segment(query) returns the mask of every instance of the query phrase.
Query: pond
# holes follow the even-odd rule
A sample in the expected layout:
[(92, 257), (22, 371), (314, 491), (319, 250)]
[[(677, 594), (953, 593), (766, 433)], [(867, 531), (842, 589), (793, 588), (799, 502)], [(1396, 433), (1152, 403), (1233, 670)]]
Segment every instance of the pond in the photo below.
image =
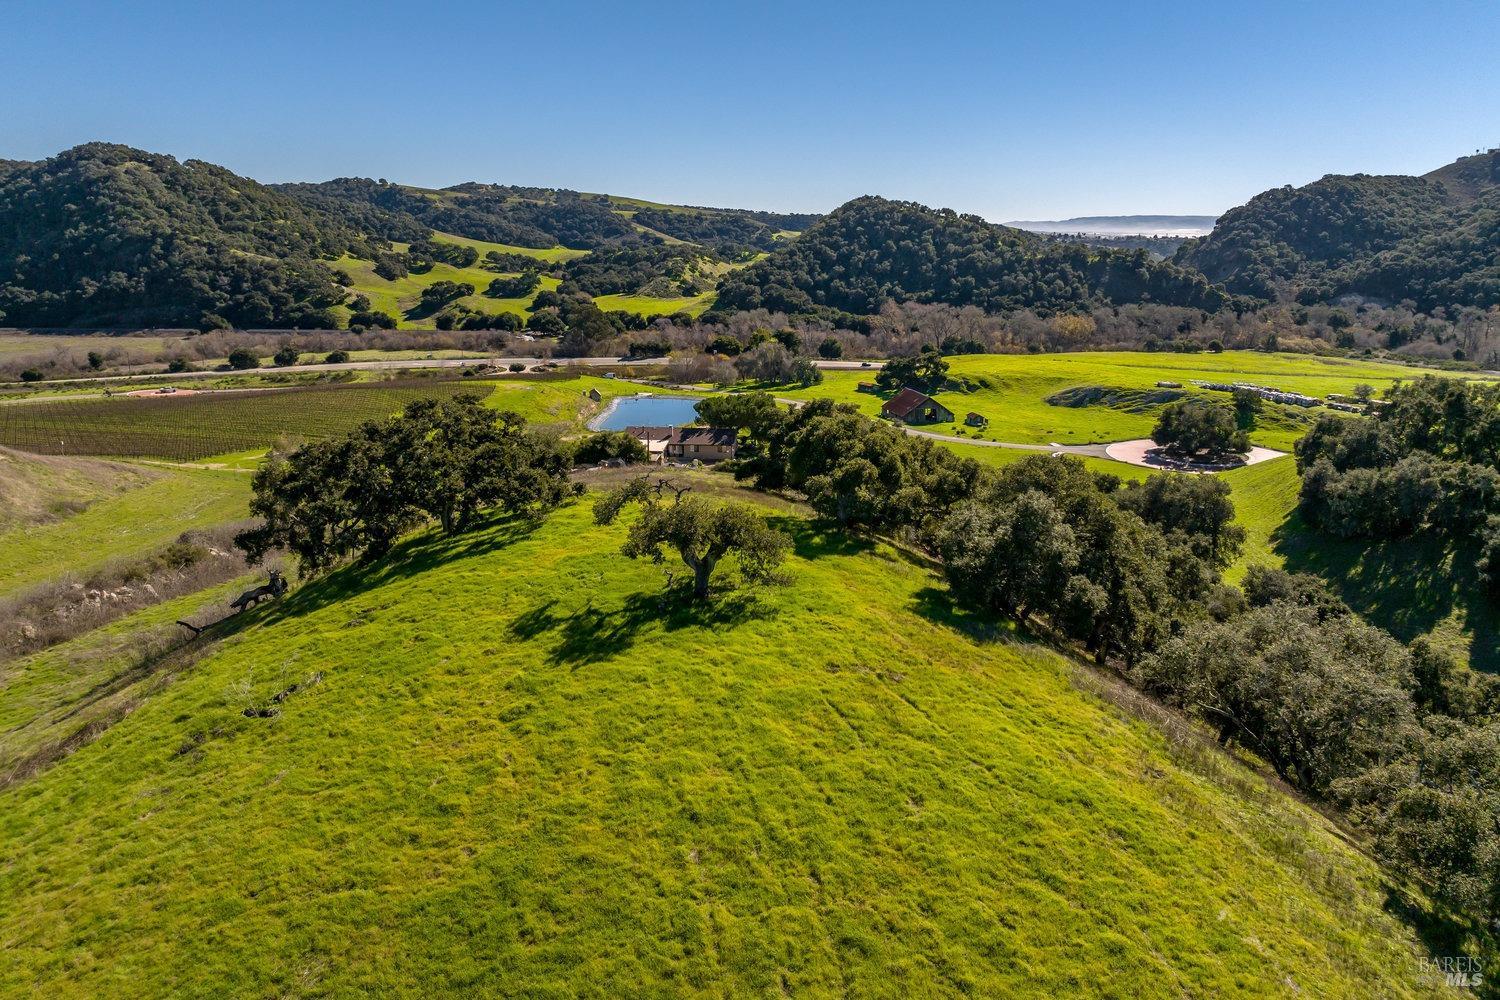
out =
[(649, 395), (615, 399), (610, 407), (589, 425), (594, 430), (621, 430), (630, 426), (678, 426), (692, 423), (697, 418), (696, 407), (700, 397), (664, 396)]

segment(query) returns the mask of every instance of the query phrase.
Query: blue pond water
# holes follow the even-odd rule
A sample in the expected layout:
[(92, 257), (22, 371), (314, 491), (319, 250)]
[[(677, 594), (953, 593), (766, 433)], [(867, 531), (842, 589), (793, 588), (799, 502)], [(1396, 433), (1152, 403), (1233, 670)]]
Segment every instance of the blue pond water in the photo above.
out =
[(678, 426), (692, 423), (696, 418), (697, 397), (648, 396), (622, 398), (590, 425), (594, 430), (620, 430), (630, 426)]

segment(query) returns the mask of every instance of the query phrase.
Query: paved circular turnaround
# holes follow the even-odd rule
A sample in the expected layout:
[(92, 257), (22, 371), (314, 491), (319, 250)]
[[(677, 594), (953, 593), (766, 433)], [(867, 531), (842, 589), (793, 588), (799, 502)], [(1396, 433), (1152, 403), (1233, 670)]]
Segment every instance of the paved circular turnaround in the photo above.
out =
[(1149, 438), (1118, 442), (1107, 445), (1104, 451), (1110, 459), (1140, 466), (1192, 472), (1213, 472), (1252, 465), (1283, 456), (1287, 453), (1261, 447), (1253, 447), (1239, 462), (1208, 465), (1193, 463), (1184, 463), (1164, 456), (1159, 446)]

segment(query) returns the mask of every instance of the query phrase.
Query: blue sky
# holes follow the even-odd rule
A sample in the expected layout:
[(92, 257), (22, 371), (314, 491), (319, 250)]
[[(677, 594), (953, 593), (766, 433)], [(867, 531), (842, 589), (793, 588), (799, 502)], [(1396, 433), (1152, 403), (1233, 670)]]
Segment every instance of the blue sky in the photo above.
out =
[(85, 140), (103, 139), (216, 162), (266, 182), (362, 175), (436, 187), (468, 180), (569, 187), (696, 204), (821, 211), (866, 192), (917, 200), (1002, 220), (1090, 214), (1216, 213), (1272, 185), (1305, 183), (1329, 172), (1423, 172), (1482, 146), (1500, 146), (1500, 5), (1492, 2), (1112, 3), (585, 3), (130, 3), (0, 0), (0, 157), (38, 159)]

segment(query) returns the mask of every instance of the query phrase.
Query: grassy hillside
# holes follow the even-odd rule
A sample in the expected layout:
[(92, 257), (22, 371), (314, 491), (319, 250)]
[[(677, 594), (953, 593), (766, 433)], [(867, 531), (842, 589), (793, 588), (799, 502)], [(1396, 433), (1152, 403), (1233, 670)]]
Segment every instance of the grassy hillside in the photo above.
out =
[(1288, 457), (1223, 473), (1221, 478), (1230, 483), (1236, 511), (1236, 521), (1245, 528), (1247, 535), (1241, 558), (1228, 574), (1232, 582), (1238, 582), (1249, 565), (1281, 565), (1281, 557), (1277, 554), (1276, 541), (1288, 519), (1296, 509), (1300, 479), (1297, 473), (1294, 458)]
[(226, 523), (245, 517), (250, 490), (250, 477), (242, 473), (202, 469), (163, 468), (143, 477), (140, 485), (93, 503), (84, 510), (42, 526), (16, 526), (0, 532), (0, 597), (10, 596), (40, 582), (67, 575), (83, 575), (106, 564), (159, 549), (175, 540), (184, 531)]
[(0, 533), (48, 523), (79, 513), (96, 503), (143, 485), (160, 474), (152, 470), (125, 464), (84, 459), (31, 455), (0, 447)]
[(101, 725), (145, 698), (165, 680), (155, 657), (161, 650), (187, 639), (188, 632), (176, 623), (180, 618), (204, 625), (226, 614), (229, 601), (248, 587), (264, 581), (264, 575), (258, 572), (148, 607), (40, 652), (12, 659), (0, 658), (0, 783), (38, 752), (64, 743), (83, 727)]
[[(952, 357), (950, 375), (989, 384), (971, 393), (940, 393), (938, 398), (962, 419), (970, 409), (989, 418), (989, 428), (978, 437), (1007, 442), (1077, 444), (1114, 441), (1150, 436), (1160, 404), (1141, 399), (1139, 393), (1153, 391), (1158, 380), (1182, 382), (1184, 391), (1199, 392), (1228, 405), (1228, 394), (1195, 389), (1190, 381), (1245, 381), (1321, 397), (1330, 392), (1348, 393), (1361, 382), (1383, 391), (1397, 379), (1421, 377), (1422, 371), (1394, 364), (1302, 355), (1233, 351), (1216, 354), (1183, 355), (1134, 352), (1084, 352), (1044, 355), (974, 355)], [(873, 381), (875, 371), (827, 371), (823, 385), (777, 392), (788, 397), (829, 397), (856, 404), (865, 412), (876, 416), (886, 396), (856, 391), (859, 383)], [(1268, 403), (1251, 434), (1253, 443), (1287, 451), (1318, 412)], [(1047, 398), (1066, 389), (1124, 390), (1124, 396), (1103, 396), (1093, 404), (1065, 406), (1048, 403)], [(951, 433), (955, 425), (935, 425), (932, 430)]]
[[(101, 737), (31, 781), (1, 792), (0, 843), (27, 845), (0, 864), (0, 992), (67, 996), (141, 994), (855, 995), (1424, 996), (1411, 933), (1386, 912), (1377, 873), (1316, 816), (1192, 739), (1177, 742), (1076, 686), (1073, 666), (950, 609), (932, 574), (888, 549), (824, 537), (785, 517), (798, 542), (788, 586), (730, 594), (697, 613), (662, 605), (660, 572), (616, 555), (623, 528), (597, 528), (579, 505), (538, 526), (499, 522), (457, 542), (420, 537), (371, 570), (343, 572), (295, 593)], [(241, 713), (298, 682), (273, 719)]]

